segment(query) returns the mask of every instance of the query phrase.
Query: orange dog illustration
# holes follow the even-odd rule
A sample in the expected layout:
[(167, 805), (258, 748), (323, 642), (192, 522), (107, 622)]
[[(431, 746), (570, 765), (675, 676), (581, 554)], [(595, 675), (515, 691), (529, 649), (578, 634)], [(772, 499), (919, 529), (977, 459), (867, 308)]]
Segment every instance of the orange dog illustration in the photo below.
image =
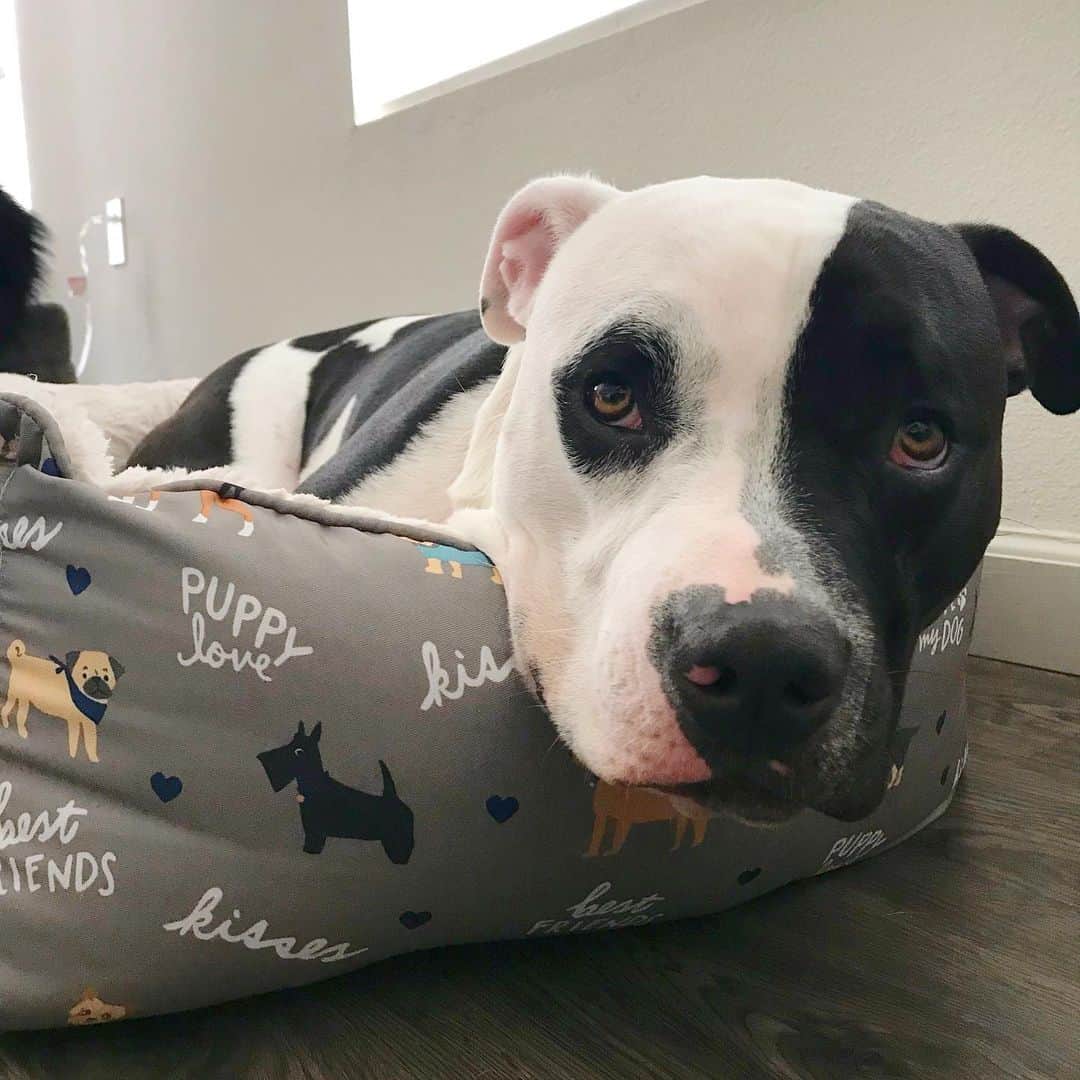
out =
[(79, 999), (69, 1011), (68, 1016), (68, 1024), (80, 1026), (110, 1022), (124, 1019), (128, 1015), (126, 1006), (108, 1004), (101, 999), (93, 988), (86, 988)]
[(646, 823), (666, 821), (674, 823), (674, 840), (672, 852), (680, 847), (689, 824), (693, 833), (692, 846), (698, 846), (704, 839), (711, 812), (688, 799), (663, 793), (654, 789), (609, 783), (598, 779), (593, 800), (594, 824), (589, 847), (585, 854), (590, 857), (600, 855), (609, 822), (614, 822), (614, 831), (610, 847), (605, 854), (617, 854), (624, 844), (633, 826)]
[(7, 649), (7, 656), (11, 669), (7, 698), (0, 712), (0, 720), (5, 728), (10, 726), (11, 713), (15, 709), (18, 734), (24, 739), (28, 737), (27, 720), (31, 704), (41, 713), (67, 721), (69, 754), (73, 759), (77, 754), (81, 735), (85, 745), (86, 757), (97, 764), (97, 730), (124, 669), (118, 661), (105, 652), (93, 650), (70, 650), (63, 659), (53, 656), (46, 659), (28, 655), (24, 642), (15, 638)]
[[(206, 524), (212, 510), (216, 507), (236, 514), (242, 519), (243, 523), (238, 535), (245, 537), (253, 535), (254, 529), (254, 520), (250, 507), (240, 499), (204, 489), (199, 491), (200, 501), (200, 512), (191, 520), (195, 523)], [(149, 512), (156, 510), (162, 493), (157, 490), (151, 490), (148, 495), (148, 502), (144, 507), (135, 502), (135, 496), (108, 496), (114, 501), (123, 502)]]

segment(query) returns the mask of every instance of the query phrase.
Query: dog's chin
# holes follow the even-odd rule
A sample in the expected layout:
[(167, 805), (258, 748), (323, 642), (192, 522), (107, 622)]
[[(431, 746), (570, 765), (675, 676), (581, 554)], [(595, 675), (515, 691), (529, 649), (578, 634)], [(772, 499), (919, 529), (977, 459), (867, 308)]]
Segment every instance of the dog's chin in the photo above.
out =
[(743, 823), (766, 826), (782, 824), (806, 808), (804, 804), (792, 797), (765, 789), (746, 778), (733, 776), (692, 784), (677, 785), (663, 788), (667, 792), (689, 800), (712, 812), (733, 818)]
[(737, 772), (703, 782), (665, 787), (666, 791), (692, 801), (718, 814), (729, 816), (747, 824), (765, 826), (782, 824), (805, 810), (811, 810), (845, 822), (858, 821), (870, 815), (881, 803), (885, 790), (885, 782), (859, 782), (844, 791), (812, 784), (800, 785), (795, 779), (767, 774), (760, 776)]

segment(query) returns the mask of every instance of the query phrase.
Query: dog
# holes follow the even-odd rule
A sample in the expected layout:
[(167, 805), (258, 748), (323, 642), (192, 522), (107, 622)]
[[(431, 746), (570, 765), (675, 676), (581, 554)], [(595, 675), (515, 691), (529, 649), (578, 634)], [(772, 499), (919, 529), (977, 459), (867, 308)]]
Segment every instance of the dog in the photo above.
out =
[(108, 1004), (99, 997), (94, 989), (87, 988), (79, 999), (71, 1008), (68, 1015), (68, 1025), (84, 1026), (123, 1020), (129, 1012), (125, 1006)]
[(620, 852), (633, 826), (653, 822), (671, 822), (675, 825), (672, 851), (678, 850), (683, 841), (688, 825), (692, 827), (692, 847), (700, 846), (705, 837), (710, 811), (691, 799), (645, 787), (606, 783), (598, 779), (595, 790), (593, 803), (594, 823), (586, 857), (599, 856), (610, 823), (615, 822), (611, 844), (606, 854), (613, 855)]
[(477, 551), (461, 550), (446, 545), (409, 540), (423, 550), (425, 557), (425, 572), (438, 575), (444, 575), (443, 564), (450, 566), (450, 578), (463, 579), (463, 565), (473, 565), (486, 567), (491, 570), (490, 579), (494, 584), (501, 585), (502, 580), (498, 570), (484, 553)]
[(11, 669), (6, 700), (0, 712), (0, 719), (5, 729), (10, 726), (11, 712), (15, 710), (18, 735), (28, 738), (27, 719), (31, 705), (40, 712), (67, 721), (69, 754), (72, 759), (77, 756), (81, 734), (88, 761), (98, 763), (97, 732), (116, 687), (125, 670), (117, 659), (102, 651), (88, 650), (70, 650), (62, 660), (52, 655), (46, 659), (28, 655), (24, 642), (15, 638), (8, 647), (7, 656)]
[(320, 855), (328, 837), (379, 841), (391, 862), (402, 865), (409, 861), (414, 847), (414, 820), (412, 810), (398, 797), (391, 773), (383, 761), (379, 761), (383, 784), (382, 795), (372, 795), (347, 786), (332, 778), (323, 767), (319, 745), (322, 733), (321, 721), (308, 734), (302, 720), (289, 743), (256, 755), (275, 793), (295, 780), (304, 838), (303, 852)]
[[(204, 524), (208, 522), (210, 513), (216, 508), (236, 514), (244, 522), (236, 535), (249, 538), (254, 532), (254, 517), (249, 506), (237, 497), (243, 490), (235, 485), (225, 484), (221, 493), (206, 488), (198, 492), (200, 503), (199, 512), (192, 519), (193, 523)], [(159, 504), (161, 492), (153, 488), (148, 494), (146, 506), (139, 506), (135, 501), (135, 496), (108, 496), (112, 500), (126, 503), (148, 512), (154, 512)]]
[(535, 180), (513, 196), (496, 220), (481, 278), (479, 313), (385, 319), (292, 339), (238, 356), (205, 379), (133, 452), (131, 463), (147, 466), (235, 467), (265, 484), (429, 521), (488, 553), (504, 578), (516, 666), (576, 758), (605, 781), (665, 787), (754, 823), (780, 822), (809, 807), (843, 821), (864, 818), (881, 802), (891, 773), (890, 745), (918, 633), (935, 620), (974, 572), (1000, 520), (1001, 428), (1006, 398), (1027, 389), (1054, 415), (1080, 409), (1080, 316), (1064, 279), (1042, 252), (1006, 228), (981, 224), (939, 225), (869, 201), (779, 180), (686, 179), (625, 192), (586, 176)]

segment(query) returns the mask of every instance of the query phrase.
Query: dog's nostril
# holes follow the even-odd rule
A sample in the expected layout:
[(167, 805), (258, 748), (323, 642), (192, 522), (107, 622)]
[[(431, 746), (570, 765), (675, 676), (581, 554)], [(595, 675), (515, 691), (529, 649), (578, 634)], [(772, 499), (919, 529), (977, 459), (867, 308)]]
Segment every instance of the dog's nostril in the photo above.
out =
[(720, 676), (719, 669), (711, 666), (694, 664), (690, 667), (686, 673), (686, 678), (695, 685), (704, 687), (713, 685)]
[(687, 680), (697, 686), (719, 694), (733, 691), (736, 687), (738, 680), (737, 672), (731, 667), (727, 666), (721, 668), (709, 665), (695, 665), (690, 667), (686, 673)]
[(783, 696), (787, 703), (797, 708), (815, 705), (830, 695), (830, 691), (826, 688), (815, 686), (811, 682), (794, 680), (787, 683), (783, 690)]

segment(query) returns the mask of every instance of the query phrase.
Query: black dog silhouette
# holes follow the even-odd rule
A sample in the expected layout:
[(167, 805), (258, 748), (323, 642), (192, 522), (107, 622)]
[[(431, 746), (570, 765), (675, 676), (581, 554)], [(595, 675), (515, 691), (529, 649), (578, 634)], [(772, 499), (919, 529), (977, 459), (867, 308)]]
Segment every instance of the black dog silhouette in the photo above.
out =
[(296, 733), (288, 743), (257, 755), (275, 793), (295, 779), (304, 837), (303, 852), (314, 854), (322, 853), (328, 837), (361, 839), (380, 842), (388, 858), (395, 864), (407, 864), (414, 847), (413, 812), (397, 795), (393, 779), (384, 761), (379, 761), (383, 779), (382, 795), (372, 795), (347, 786), (332, 778), (323, 766), (319, 745), (322, 732), (321, 721), (308, 734), (301, 720)]

